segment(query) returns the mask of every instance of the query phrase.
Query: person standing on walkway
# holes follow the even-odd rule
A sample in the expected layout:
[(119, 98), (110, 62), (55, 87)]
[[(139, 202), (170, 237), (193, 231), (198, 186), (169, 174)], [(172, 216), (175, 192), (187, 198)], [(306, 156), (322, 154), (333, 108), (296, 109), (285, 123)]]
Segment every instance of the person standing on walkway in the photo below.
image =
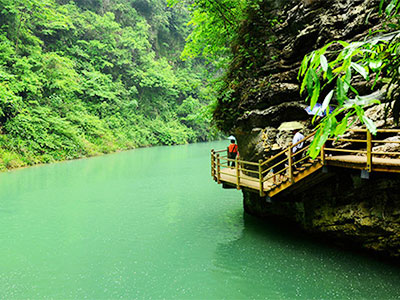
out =
[[(227, 149), (227, 153), (228, 159), (236, 159), (236, 158), (238, 155), (238, 144), (237, 146), (235, 137), (231, 136), (227, 139), (230, 139), (231, 143), (228, 147)], [(235, 167), (235, 162), (233, 161), (228, 161), (228, 168), (231, 164), (232, 167)]]
[[(298, 144), (297, 143), (304, 139), (305, 138), (303, 134), (300, 132), (300, 128), (296, 128), (295, 130), (294, 128), (294, 136), (291, 144), (296, 146), (293, 147), (292, 149), (292, 153), (294, 154), (299, 151), (304, 147), (304, 142), (302, 142)], [(298, 154), (293, 157), (293, 163), (299, 160), (303, 157), (304, 152)]]

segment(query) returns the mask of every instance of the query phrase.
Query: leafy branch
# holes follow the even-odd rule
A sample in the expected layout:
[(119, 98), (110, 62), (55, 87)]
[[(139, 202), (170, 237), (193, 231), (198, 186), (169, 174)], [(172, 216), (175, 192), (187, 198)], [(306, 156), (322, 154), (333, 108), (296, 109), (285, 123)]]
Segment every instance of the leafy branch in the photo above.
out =
[[(372, 120), (365, 115), (365, 107), (373, 104), (377, 104), (386, 96), (386, 100), (395, 100), (400, 89), (399, 80), (400, 31), (398, 12), (400, 8), (400, 0), (391, 0), (384, 10), (388, 20), (383, 24), (383, 29), (372, 33), (366, 40), (349, 43), (344, 41), (336, 41), (329, 43), (322, 48), (314, 51), (304, 57), (297, 77), (302, 80), (300, 94), (308, 93), (305, 101), (309, 101), (312, 109), (319, 101), (322, 101), (320, 110), (324, 112), (325, 116), (317, 126), (316, 136), (310, 148), (310, 155), (315, 158), (324, 144), (329, 137), (337, 137), (341, 135), (353, 124), (349, 120), (355, 115), (367, 128), (371, 133), (376, 134), (376, 126)], [(371, 86), (371, 93), (367, 95), (361, 95), (355, 86), (356, 82)], [(397, 100), (393, 108), (394, 114), (398, 117), (400, 110), (400, 100)], [(386, 0), (381, 0), (380, 7), (381, 13)]]

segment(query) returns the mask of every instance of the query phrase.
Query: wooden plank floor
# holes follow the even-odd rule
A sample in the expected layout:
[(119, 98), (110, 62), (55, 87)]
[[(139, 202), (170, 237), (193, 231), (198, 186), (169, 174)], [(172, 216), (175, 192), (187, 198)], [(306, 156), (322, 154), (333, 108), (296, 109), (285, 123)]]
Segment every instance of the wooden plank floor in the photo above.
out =
[[(367, 156), (345, 155), (339, 155), (337, 156), (328, 156), (325, 158), (327, 166), (328, 165), (351, 168), (361, 169), (365, 169), (367, 164)], [(394, 158), (389, 158), (373, 157), (372, 162), (373, 170), (377, 171), (392, 172), (396, 172), (396, 173), (400, 171), (400, 159)]]
[[(240, 186), (243, 187), (247, 187), (252, 189), (259, 190), (260, 188), (260, 184), (258, 178), (254, 178), (244, 174), (241, 171), (240, 176)], [(221, 169), (221, 174), (220, 179), (222, 182), (229, 183), (233, 185), (236, 185), (236, 169), (228, 168), (225, 168)], [(272, 178), (271, 180), (264, 182), (263, 185), (264, 191), (271, 189), (271, 188), (273, 184)]]

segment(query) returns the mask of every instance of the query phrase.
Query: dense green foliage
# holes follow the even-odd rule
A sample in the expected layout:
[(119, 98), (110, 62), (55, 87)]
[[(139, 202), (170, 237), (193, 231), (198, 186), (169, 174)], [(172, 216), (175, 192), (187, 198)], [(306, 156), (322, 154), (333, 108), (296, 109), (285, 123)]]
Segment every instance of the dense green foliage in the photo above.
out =
[(233, 0), (168, 0), (169, 4), (176, 7), (180, 4), (188, 6), (191, 12), (191, 19), (189, 24), (194, 28), (188, 37), (186, 45), (182, 54), (182, 58), (202, 56), (213, 61), (213, 63), (219, 62), (221, 66), (229, 62), (231, 55), (231, 43), (237, 36), (239, 24), (246, 18), (245, 12), (248, 5), (256, 5), (253, 3), (259, 1)]
[(183, 59), (191, 57), (201, 57), (213, 62), (217, 72), (212, 83), (218, 98), (218, 102), (213, 102), (210, 108), (214, 113), (214, 123), (221, 130), (228, 133), (232, 130), (233, 125), (231, 121), (237, 119), (240, 115), (234, 102), (238, 98), (235, 93), (240, 85), (245, 85), (245, 79), (256, 75), (263, 61), (263, 51), (259, 51), (270, 44), (274, 38), (270, 30), (278, 21), (275, 15), (271, 14), (271, 1), (251, 0), (168, 0), (171, 5), (187, 4), (191, 13), (191, 20), (189, 24), (193, 29), (188, 38), (182, 55)]
[(208, 72), (199, 61), (183, 62), (179, 59), (188, 31), (188, 11), (183, 7), (171, 8), (162, 0), (0, 0), (0, 155), (0, 169), (51, 161), (76, 158), (147, 145), (170, 145), (205, 140), (210, 137), (208, 103), (212, 101), (212, 91), (204, 84)]
[[(364, 108), (383, 99), (388, 103), (388, 107), (393, 109), (395, 118), (398, 122), (400, 109), (400, 79), (399, 75), (400, 69), (400, 31), (399, 16), (400, 0), (380, 0), (380, 11), (385, 13), (387, 19), (382, 25), (381, 29), (371, 33), (365, 40), (351, 43), (340, 41), (332, 42), (306, 56), (303, 61), (298, 76), (303, 78), (301, 92), (307, 91), (308, 95), (307, 99), (312, 107), (319, 101), (323, 99), (321, 108), (327, 114), (317, 128), (317, 134), (310, 150), (311, 155), (315, 157), (328, 138), (341, 135), (351, 126), (350, 118), (355, 115), (375, 135), (377, 126), (364, 114)], [(354, 84), (360, 81), (364, 81), (364, 85), (372, 87), (370, 94), (361, 96)], [(330, 111), (329, 106), (335, 109)]]

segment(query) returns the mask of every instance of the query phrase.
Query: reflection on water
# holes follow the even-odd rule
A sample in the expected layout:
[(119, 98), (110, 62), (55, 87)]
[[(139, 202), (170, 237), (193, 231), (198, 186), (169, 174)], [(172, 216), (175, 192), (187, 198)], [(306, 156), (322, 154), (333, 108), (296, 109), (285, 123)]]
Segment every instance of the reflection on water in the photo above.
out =
[(235, 299), (239, 298), (288, 299), (298, 298), (309, 299), (362, 299), (366, 298), (389, 299), (399, 297), (400, 271), (395, 267), (354, 254), (323, 246), (295, 232), (290, 228), (284, 228), (243, 215), (241, 192), (234, 190), (224, 190), (211, 180), (209, 154), (211, 148), (224, 149), (225, 142), (142, 149), (95, 158), (26, 169), (0, 174), (0, 299), (83, 299), (148, 298), (185, 299)]
[(244, 298), (248, 295), (256, 297), (271, 299), (291, 299), (295, 298), (312, 299), (392, 299), (400, 297), (400, 274), (399, 269), (387, 262), (382, 262), (360, 254), (341, 250), (318, 243), (303, 233), (277, 223), (263, 221), (244, 214), (244, 225), (241, 235), (235, 240), (224, 243), (218, 245), (214, 262), (216, 268), (215, 272), (230, 278), (229, 283), (233, 290), (232, 295), (239, 295)]

